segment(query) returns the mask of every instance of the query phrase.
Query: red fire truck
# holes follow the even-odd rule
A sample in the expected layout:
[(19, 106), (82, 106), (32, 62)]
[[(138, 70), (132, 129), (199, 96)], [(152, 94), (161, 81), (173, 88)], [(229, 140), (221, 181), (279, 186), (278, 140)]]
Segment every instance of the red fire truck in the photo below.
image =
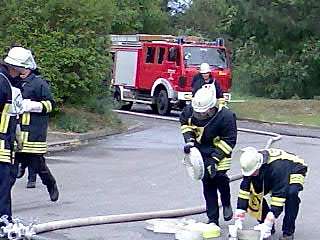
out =
[(231, 77), (231, 72), (230, 57), (224, 45), (223, 39), (218, 39), (213, 42), (206, 42), (196, 37), (191, 37), (179, 38), (169, 35), (154, 35), (138, 34), (136, 35), (111, 35), (111, 51), (113, 58), (113, 73), (112, 86), (114, 90), (114, 98), (118, 103), (121, 109), (129, 110), (133, 103), (140, 103), (150, 105), (153, 111), (161, 115), (165, 115), (169, 114), (172, 108), (179, 109), (183, 108), (192, 97), (191, 88), (192, 77), (197, 73), (201, 63), (206, 62), (211, 66), (213, 77), (220, 83), (226, 99), (230, 99)]

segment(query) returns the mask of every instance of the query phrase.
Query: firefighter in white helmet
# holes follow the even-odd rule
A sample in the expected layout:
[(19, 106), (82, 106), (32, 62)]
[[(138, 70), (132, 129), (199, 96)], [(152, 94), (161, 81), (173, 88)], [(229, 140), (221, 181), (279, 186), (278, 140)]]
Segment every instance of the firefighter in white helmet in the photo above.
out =
[(203, 191), (206, 202), (207, 215), (210, 223), (212, 222), (219, 225), (219, 215), (218, 196), (217, 191), (221, 192), (221, 200), (223, 207), (223, 214), (226, 221), (231, 220), (233, 215), (230, 199), (230, 193), (229, 178), (226, 173), (230, 169), (231, 163), (231, 154), (237, 139), (237, 133), (236, 118), (235, 114), (228, 109), (222, 106), (216, 107), (217, 100), (215, 93), (214, 85), (205, 85), (196, 92), (191, 105), (187, 105), (180, 116), (181, 130), (185, 140), (184, 153), (189, 154), (192, 147), (197, 147), (202, 156), (205, 167), (205, 174), (202, 180), (203, 184)]
[[(15, 83), (14, 79), (20, 74), (17, 68), (7, 64), (5, 61), (1, 61), (0, 66), (0, 144), (0, 213), (0, 217), (6, 215), (11, 223), (12, 217), (11, 189), (15, 182), (16, 170), (14, 166), (14, 143), (16, 136), (17, 117), (22, 111), (21, 104), (22, 106), (22, 100), (21, 91), (15, 87), (14, 83)], [(2, 222), (0, 222), (0, 227), (6, 225)]]
[[(299, 192), (303, 190), (303, 184), (307, 171), (307, 167), (303, 159), (291, 153), (286, 152), (280, 149), (272, 149), (258, 150), (252, 147), (243, 148), (243, 152), (240, 158), (240, 164), (244, 177), (241, 183), (238, 198), (237, 208), (235, 212), (235, 222), (237, 227), (242, 228), (242, 223), (245, 217), (245, 213), (248, 212), (257, 219), (261, 223), (254, 228), (261, 231), (264, 238), (268, 239), (274, 232), (274, 226), (275, 222), (285, 207), (285, 214), (282, 227), (283, 235), (279, 238), (282, 240), (289, 240), (294, 239), (295, 223), (299, 208), (300, 201), (299, 196)], [(271, 202), (269, 206), (263, 196), (271, 192)]]
[(219, 83), (214, 79), (211, 73), (212, 70), (211, 69), (209, 64), (207, 63), (202, 63), (200, 66), (199, 73), (198, 73), (193, 77), (191, 85), (192, 89), (192, 95), (194, 96), (197, 90), (199, 90), (203, 85), (208, 84), (213, 84), (215, 87), (216, 93), (216, 97), (220, 102), (222, 99), (224, 100), (223, 92), (221, 88)]
[(21, 172), (18, 177), (22, 177), (26, 166), (30, 166), (34, 169), (35, 173), (39, 175), (44, 185), (46, 185), (51, 201), (58, 201), (59, 193), (55, 179), (51, 173), (45, 161), (44, 155), (47, 151), (47, 134), (49, 114), (53, 110), (55, 103), (51, 93), (51, 91), (47, 81), (43, 80), (37, 71), (37, 66), (30, 50), (20, 47), (14, 47), (9, 50), (7, 57), (4, 60), (5, 63), (16, 68), (18, 70), (20, 79), (22, 95), (24, 99), (22, 104), (24, 113), (20, 115), (19, 122), (20, 120), (22, 146), (15, 156), (16, 161), (22, 164)]

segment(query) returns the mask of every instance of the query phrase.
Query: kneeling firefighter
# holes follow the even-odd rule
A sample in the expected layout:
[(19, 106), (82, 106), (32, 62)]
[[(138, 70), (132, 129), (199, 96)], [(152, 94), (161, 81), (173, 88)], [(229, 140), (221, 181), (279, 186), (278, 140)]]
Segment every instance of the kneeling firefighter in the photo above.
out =
[(222, 106), (216, 107), (217, 99), (215, 93), (214, 85), (205, 85), (196, 92), (191, 105), (187, 105), (180, 116), (181, 130), (185, 140), (184, 153), (189, 154), (191, 148), (195, 147), (200, 151), (203, 161), (205, 169), (204, 176), (202, 180), (203, 184), (203, 192), (206, 203), (206, 210), (209, 222), (219, 225), (219, 216), (218, 195), (217, 190), (219, 190), (223, 207), (223, 214), (226, 221), (231, 220), (233, 215), (230, 199), (230, 193), (229, 178), (226, 172), (230, 169), (231, 163), (231, 154), (237, 139), (237, 133), (236, 118), (235, 114), (228, 109)]
[[(275, 220), (279, 217), (285, 205), (285, 214), (282, 227), (283, 234), (279, 240), (290, 240), (294, 239), (295, 223), (299, 208), (300, 200), (298, 193), (303, 190), (303, 185), (307, 170), (304, 160), (297, 156), (280, 149), (257, 150), (252, 147), (243, 148), (243, 152), (240, 158), (240, 164), (244, 177), (241, 183), (238, 198), (237, 208), (235, 214), (235, 225), (242, 230), (242, 223), (245, 217), (245, 213), (248, 212), (258, 220), (260, 224), (255, 226), (255, 230), (260, 230), (264, 239), (268, 239), (274, 232), (274, 228)], [(271, 202), (269, 206), (263, 196), (271, 192)]]

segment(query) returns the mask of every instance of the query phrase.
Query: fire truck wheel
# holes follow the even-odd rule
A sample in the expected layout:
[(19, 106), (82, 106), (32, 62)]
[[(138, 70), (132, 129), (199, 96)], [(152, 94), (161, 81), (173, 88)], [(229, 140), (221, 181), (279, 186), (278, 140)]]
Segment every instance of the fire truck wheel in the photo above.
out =
[(157, 106), (157, 110), (158, 114), (163, 115), (167, 115), (169, 114), (171, 110), (171, 106), (170, 101), (168, 97), (167, 91), (165, 90), (160, 90), (160, 91), (157, 97), (156, 104)]
[(126, 110), (130, 110), (133, 104), (133, 102), (127, 102), (121, 101), (121, 97), (119, 92), (117, 90), (114, 94), (114, 98), (115, 106), (117, 109)]

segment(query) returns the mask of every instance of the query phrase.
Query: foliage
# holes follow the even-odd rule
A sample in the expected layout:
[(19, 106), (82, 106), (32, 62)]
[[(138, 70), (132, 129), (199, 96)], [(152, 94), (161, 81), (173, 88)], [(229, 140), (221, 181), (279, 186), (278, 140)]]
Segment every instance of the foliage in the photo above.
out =
[(162, 0), (124, 0), (120, 1), (115, 1), (115, 5), (114, 18), (112, 24), (112, 33), (117, 34), (131, 34), (140, 33), (159, 34), (163, 34), (169, 31), (169, 21), (168, 15), (165, 10), (163, 4), (164, 4)]
[(32, 49), (41, 72), (50, 82), (56, 99), (61, 103), (75, 103), (84, 102), (85, 96), (92, 94), (96, 95), (102, 87), (102, 81), (108, 80), (110, 73), (109, 36), (110, 32), (124, 34), (140, 32), (151, 33), (164, 33), (168, 27), (168, 14), (161, 9), (161, 0), (126, 0), (122, 1), (106, 0), (27, 0), (21, 1), (9, 0), (3, 2), (1, 6), (0, 25), (0, 53), (5, 54), (11, 45), (20, 45)]
[(111, 1), (87, 0), (27, 0), (23, 1), (7, 0), (2, 5), (2, 13), (0, 17), (0, 30), (1, 38), (0, 49), (3, 50), (13, 44), (19, 44), (32, 49), (36, 57), (37, 62), (43, 75), (50, 81), (56, 98), (59, 102), (68, 101), (76, 101), (80, 97), (85, 96), (92, 92), (96, 92), (98, 86), (97, 82), (105, 78), (107, 72), (109, 67), (109, 60), (107, 47), (110, 28), (112, 5)]
[(221, 35), (232, 41), (232, 46), (234, 50), (234, 76), (233, 86), (236, 90), (248, 94), (276, 98), (311, 98), (320, 94), (320, 86), (316, 82), (320, 75), (319, 60), (319, 50), (320, 32), (319, 23), (320, 17), (318, 13), (320, 2), (315, 0), (229, 0), (194, 0), (192, 5), (185, 13), (178, 16), (176, 20), (181, 31), (190, 32), (197, 32), (212, 38)]

